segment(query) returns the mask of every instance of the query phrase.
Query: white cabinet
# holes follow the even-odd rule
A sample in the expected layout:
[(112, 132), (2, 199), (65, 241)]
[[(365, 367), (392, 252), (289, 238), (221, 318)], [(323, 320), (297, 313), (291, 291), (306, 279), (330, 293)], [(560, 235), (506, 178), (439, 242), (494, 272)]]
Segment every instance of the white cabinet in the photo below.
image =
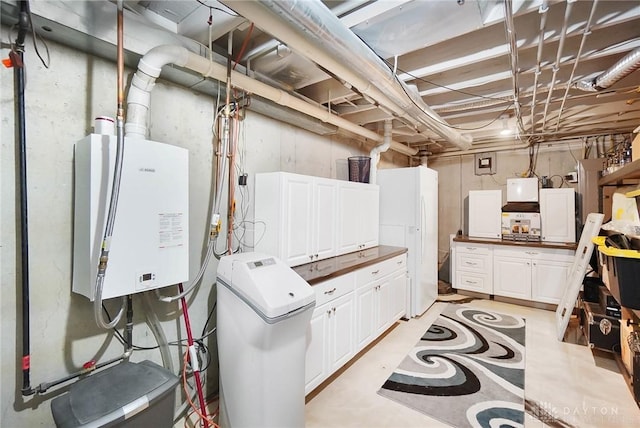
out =
[(353, 182), (341, 181), (338, 186), (338, 207), (337, 254), (345, 254), (378, 245), (379, 229), (379, 189), (377, 185)]
[(459, 242), (452, 242), (453, 256), (452, 270), (453, 274), (453, 287), (460, 290), (465, 290), (487, 294), (493, 294), (493, 251), (491, 245)]
[(314, 286), (314, 290), (316, 294), (316, 307), (307, 331), (307, 344), (305, 360), (305, 393), (309, 392), (321, 383), (329, 376), (353, 357), (356, 351), (354, 338), (355, 306), (353, 289), (354, 285), (354, 274), (350, 273)]
[(334, 256), (336, 252), (337, 180), (279, 172), (273, 173), (257, 174), (255, 182), (255, 221), (266, 223), (263, 237), (256, 235), (255, 250), (277, 256), (290, 266), (294, 266)]
[(356, 343), (358, 350), (363, 348), (376, 338), (401, 317), (406, 313), (406, 295), (407, 286), (406, 255), (402, 255), (366, 268), (356, 271), (356, 302), (357, 310), (356, 333)]
[(575, 224), (576, 220), (575, 207), (575, 191), (571, 188), (556, 188), (554, 189), (540, 189), (541, 240), (549, 242), (576, 242), (576, 235)]
[(531, 259), (523, 257), (518, 257), (519, 253), (506, 255), (496, 248), (494, 255), (494, 285), (493, 289), (495, 295), (515, 298), (527, 300), (531, 300)]
[(501, 238), (501, 220), (502, 190), (481, 190), (479, 191), (469, 191), (468, 202), (469, 214), (468, 212), (469, 226), (468, 236), (472, 237), (489, 238)]
[(305, 394), (310, 392), (346, 363), (358, 352), (374, 340), (396, 321), (405, 314), (407, 290), (408, 286), (407, 275), (406, 253), (320, 283), (313, 286), (316, 297), (316, 306), (307, 330), (307, 344), (305, 362)]
[(575, 255), (572, 250), (539, 248), (521, 248), (505, 246), (503, 247), (497, 246), (494, 250), (494, 280), (493, 289), (495, 295), (554, 304), (559, 304), (567, 284), (567, 276)]

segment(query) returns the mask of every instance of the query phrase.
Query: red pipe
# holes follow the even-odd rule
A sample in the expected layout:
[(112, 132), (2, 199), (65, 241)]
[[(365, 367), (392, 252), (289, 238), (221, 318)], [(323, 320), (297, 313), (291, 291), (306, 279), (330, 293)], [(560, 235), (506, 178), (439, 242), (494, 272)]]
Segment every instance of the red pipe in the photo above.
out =
[[(199, 370), (194, 370), (193, 372), (196, 383), (196, 385), (200, 407), (201, 412), (204, 417), (203, 420), (205, 428), (209, 428), (209, 422), (207, 418), (207, 414), (206, 405), (202, 388)], [(187, 339), (188, 347), (191, 348), (194, 342), (188, 313), (188, 309), (186, 299), (184, 296), (181, 299), (181, 303), (184, 317), (185, 321), (185, 325), (187, 333)], [(178, 284), (180, 294), (183, 292), (183, 287), (182, 282)], [(192, 354), (189, 353), (189, 359)]]

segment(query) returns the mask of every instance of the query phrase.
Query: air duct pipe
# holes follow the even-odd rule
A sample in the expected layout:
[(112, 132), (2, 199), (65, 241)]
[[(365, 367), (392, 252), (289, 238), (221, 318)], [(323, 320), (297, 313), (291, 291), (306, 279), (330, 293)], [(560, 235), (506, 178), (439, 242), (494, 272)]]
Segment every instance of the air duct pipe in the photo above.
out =
[(637, 48), (614, 64), (614, 65), (594, 79), (576, 82), (576, 88), (586, 91), (594, 92), (608, 88), (634, 71), (640, 68), (640, 48)]
[[(127, 101), (127, 119), (125, 127), (127, 137), (146, 138), (147, 128), (146, 124), (149, 107), (150, 93), (164, 65), (171, 64), (186, 68), (199, 73), (205, 77), (209, 77), (221, 81), (225, 81), (227, 77), (226, 67), (193, 53), (182, 47), (170, 45), (164, 45), (151, 49), (140, 61), (138, 69), (134, 76)], [(234, 87), (254, 94), (279, 104), (293, 109), (378, 143), (384, 143), (383, 137), (376, 133), (339, 117), (324, 109), (308, 103), (292, 96), (286, 92), (258, 81), (236, 71), (231, 71), (231, 79)], [(418, 150), (391, 140), (390, 149), (409, 156), (415, 155)]]
[(364, 95), (368, 96), (378, 103), (394, 112), (398, 117), (421, 123), (445, 139), (463, 150), (469, 148), (472, 140), (470, 136), (458, 133), (426, 105), (419, 95), (411, 92), (376, 54), (350, 30), (344, 26), (336, 16), (320, 2), (302, 1), (266, 1), (256, 2), (227, 0), (222, 2), (284, 43), (345, 81)]
[(384, 130), (383, 143), (373, 148), (370, 152), (371, 163), (370, 168), (370, 175), (369, 182), (376, 185), (377, 175), (377, 165), (379, 161), (380, 157), (380, 153), (385, 152), (389, 149), (391, 145), (392, 127), (392, 120), (388, 119), (384, 121)]

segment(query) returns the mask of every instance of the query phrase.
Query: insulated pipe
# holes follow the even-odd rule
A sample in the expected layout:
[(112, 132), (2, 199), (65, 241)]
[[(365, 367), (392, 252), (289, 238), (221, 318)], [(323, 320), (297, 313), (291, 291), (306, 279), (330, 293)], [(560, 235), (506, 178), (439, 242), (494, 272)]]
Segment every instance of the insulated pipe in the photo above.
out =
[[(226, 67), (193, 53), (182, 47), (169, 45), (163, 45), (152, 49), (141, 59), (138, 70), (135, 74), (134, 79), (139, 84), (130, 88), (128, 100), (133, 97), (132, 102), (127, 104), (127, 122), (124, 127), (128, 135), (143, 138), (146, 134), (146, 122), (147, 118), (149, 93), (161, 71), (162, 66), (172, 63), (199, 73), (205, 77), (209, 77), (221, 81), (226, 81)], [(258, 81), (236, 71), (231, 71), (231, 80), (234, 86), (248, 92), (270, 100), (278, 104), (286, 106), (375, 142), (382, 143), (384, 138), (376, 133), (342, 118), (320, 107), (311, 104), (292, 96), (286, 92)], [(392, 140), (390, 149), (409, 156), (414, 156), (418, 150)], [(146, 104), (137, 104), (140, 99), (147, 99)]]
[(361, 93), (369, 96), (379, 104), (388, 108), (400, 117), (418, 121), (429, 128), (448, 141), (462, 149), (468, 149), (471, 144), (471, 137), (457, 132), (427, 106), (419, 95), (411, 92), (376, 54), (350, 30), (344, 26), (336, 16), (320, 2), (302, 1), (233, 1), (225, 0), (224, 4), (231, 8), (295, 50), (347, 82)]
[(377, 165), (379, 161), (380, 157), (380, 153), (385, 152), (389, 149), (391, 145), (392, 129), (392, 120), (387, 118), (384, 122), (384, 130), (383, 143), (373, 148), (370, 152), (371, 163), (370, 168), (370, 178), (369, 183), (376, 184), (377, 180)]
[(586, 91), (594, 92), (608, 88), (640, 67), (640, 48), (637, 48), (631, 52), (614, 64), (614, 65), (594, 79), (576, 82), (576, 88)]

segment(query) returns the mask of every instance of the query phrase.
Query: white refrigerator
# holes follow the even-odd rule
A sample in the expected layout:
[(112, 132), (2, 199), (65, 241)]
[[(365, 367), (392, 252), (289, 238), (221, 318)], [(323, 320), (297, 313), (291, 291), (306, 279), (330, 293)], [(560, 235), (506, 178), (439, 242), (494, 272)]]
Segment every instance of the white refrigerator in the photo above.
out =
[(413, 317), (423, 314), (436, 300), (438, 291), (438, 175), (436, 171), (423, 166), (418, 167), (377, 170), (377, 181), (380, 191), (380, 229), (379, 244), (384, 245), (400, 246), (408, 248), (408, 271), (410, 280), (406, 316)]

